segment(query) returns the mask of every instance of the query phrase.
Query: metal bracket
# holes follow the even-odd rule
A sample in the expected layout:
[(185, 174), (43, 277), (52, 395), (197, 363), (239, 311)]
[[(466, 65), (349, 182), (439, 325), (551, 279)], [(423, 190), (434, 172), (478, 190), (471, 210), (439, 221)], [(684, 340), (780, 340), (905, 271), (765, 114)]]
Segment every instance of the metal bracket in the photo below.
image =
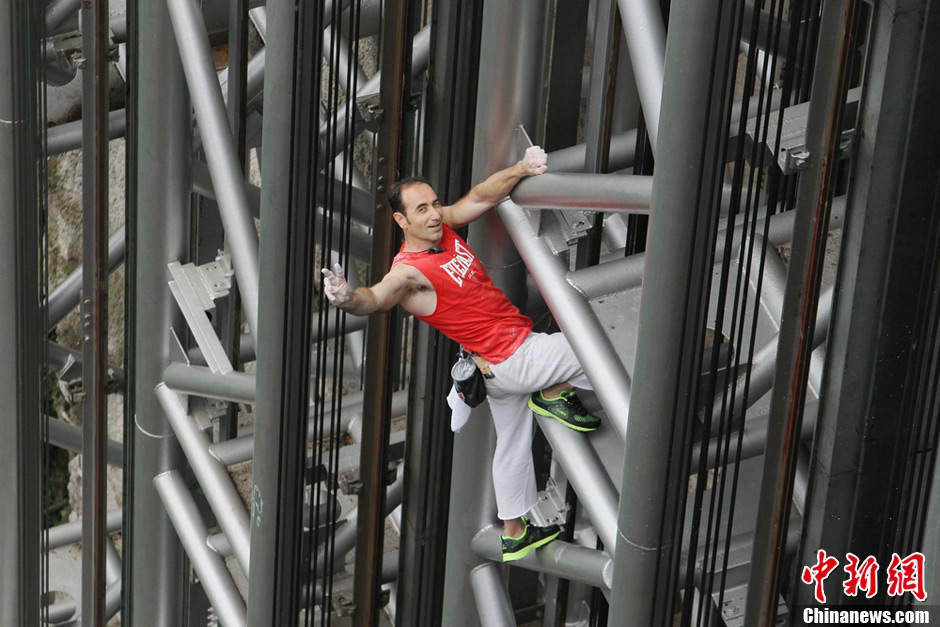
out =
[(220, 252), (215, 261), (198, 267), (193, 264), (181, 265), (177, 262), (170, 262), (167, 267), (173, 280), (168, 283), (170, 290), (178, 304), (202, 353), (210, 370), (215, 373), (224, 374), (232, 372), (233, 368), (205, 312), (214, 308), (214, 300), (228, 294), (231, 287), (231, 278), (233, 274), (229, 254)]
[(384, 115), (384, 110), (380, 105), (380, 93), (375, 93), (366, 95), (357, 99), (356, 104), (360, 117), (366, 128), (373, 131), (377, 131)]
[(532, 523), (536, 526), (545, 526), (553, 524), (564, 524), (568, 509), (565, 497), (560, 488), (553, 478), (549, 477), (544, 491), (539, 492), (536, 505), (530, 510), (529, 515)]

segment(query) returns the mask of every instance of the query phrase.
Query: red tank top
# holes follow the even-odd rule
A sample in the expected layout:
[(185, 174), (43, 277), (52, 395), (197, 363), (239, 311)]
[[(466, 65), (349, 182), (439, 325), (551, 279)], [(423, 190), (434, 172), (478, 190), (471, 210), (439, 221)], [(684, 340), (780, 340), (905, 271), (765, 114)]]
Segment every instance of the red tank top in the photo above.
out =
[(435, 290), (437, 299), (436, 307), (432, 315), (416, 317), (437, 329), (469, 351), (477, 353), (493, 364), (507, 359), (531, 332), (532, 321), (518, 310), (494, 284), (467, 243), (447, 226), (443, 224), (443, 235), (438, 247), (445, 249), (440, 253), (399, 251), (392, 262), (392, 266), (402, 263), (415, 267), (430, 281)]

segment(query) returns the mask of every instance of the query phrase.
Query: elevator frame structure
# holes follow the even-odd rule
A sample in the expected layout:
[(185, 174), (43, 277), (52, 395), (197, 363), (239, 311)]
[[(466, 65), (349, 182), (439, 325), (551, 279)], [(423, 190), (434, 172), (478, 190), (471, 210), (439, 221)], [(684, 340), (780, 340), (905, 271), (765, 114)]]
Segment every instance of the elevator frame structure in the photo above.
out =
[[(821, 549), (877, 556), (924, 551), (929, 594), (940, 593), (937, 549), (940, 338), (940, 223), (933, 191), (940, 175), (938, 89), (928, 74), (940, 59), (940, 11), (932, 1), (772, 0), (653, 0), (385, 1), (128, 0), (123, 21), (108, 18), (108, 0), (1, 1), (0, 72), (12, 77), (0, 100), (0, 165), (7, 275), (0, 310), (8, 346), (0, 397), (16, 413), (0, 422), (0, 463), (6, 471), (1, 527), (0, 624), (99, 625), (116, 615), (129, 625), (251, 625), (350, 620), (357, 625), (673, 624), (767, 625), (814, 600), (793, 574)], [(453, 435), (445, 405), (453, 343), (422, 324), (389, 313), (360, 318), (312, 307), (319, 295), (299, 224), (335, 229), (336, 253), (357, 261), (375, 283), (395, 252), (395, 233), (382, 193), (394, 179), (423, 172), (447, 202), (517, 158), (532, 141), (549, 146), (549, 173), (523, 180), (500, 204), (469, 227), (468, 241), (509, 300), (567, 336), (595, 390), (586, 400), (604, 419), (603, 428), (588, 437), (538, 416), (541, 494), (534, 520), (567, 523), (567, 535), (510, 566), (502, 565), (489, 462), (496, 440), (484, 405)], [(343, 468), (355, 472), (357, 506), (341, 517), (333, 499), (319, 507), (304, 501), (307, 449), (322, 446), (309, 422), (311, 357), (328, 337), (346, 352), (330, 376), (357, 388), (334, 400), (324, 444), (345, 434)], [(57, 286), (45, 285), (45, 164), (50, 155), (83, 149), (83, 263)], [(753, 333), (733, 349), (751, 354), (733, 380), (699, 369), (706, 360), (704, 319), (718, 306), (710, 277), (721, 265), (747, 267)], [(726, 182), (726, 163), (705, 162), (706, 146), (732, 140), (771, 151), (766, 171), (792, 185), (794, 205), (751, 222), (732, 208), (741, 190)], [(746, 461), (763, 478), (715, 516), (748, 520), (724, 531), (724, 567), (712, 572), (697, 560), (692, 532), (694, 464), (717, 484)], [(86, 459), (81, 520), (49, 528), (41, 519), (45, 446), (69, 449)], [(799, 101), (782, 101), (782, 69), (758, 76), (756, 91), (728, 98), (715, 74), (737, 56), (784, 64), (783, 37), (810, 49)], [(297, 556), (309, 527), (324, 528), (331, 556), (356, 553), (348, 594), (333, 593), (333, 579), (299, 571)], [(50, 589), (43, 554), (80, 541), (83, 550), (81, 599), (40, 599)], [(46, 415), (41, 382), (47, 370), (81, 385), (83, 418), (80, 429)], [(107, 363), (107, 274), (125, 267), (125, 363)], [(107, 226), (108, 141), (126, 140), (126, 222), (109, 234)], [(80, 74), (83, 120), (46, 128), (41, 92)], [(46, 337), (76, 306), (83, 322), (82, 346), (66, 347)], [(125, 407), (123, 443), (107, 439), (107, 397), (120, 387)], [(123, 510), (105, 511), (107, 467), (124, 468)], [(108, 111), (109, 65), (124, 67), (125, 108)], [(309, 57), (322, 63), (334, 86), (317, 88), (297, 82)], [(375, 70), (368, 75), (356, 42), (345, 41), (344, 27), (374, 42)], [(297, 165), (303, 150), (334, 164), (305, 181)], [(247, 504), (229, 470), (252, 462)], [(725, 412), (723, 393), (740, 422), (711, 432), (711, 419)], [(758, 130), (763, 110), (782, 121), (775, 139)], [(387, 518), (402, 539), (397, 554), (383, 549)], [(317, 126), (300, 139), (295, 130), (311, 106)], [(804, 26), (775, 18), (797, 8), (808, 11)], [(61, 52), (75, 32), (81, 35), (82, 56)], [(330, 499), (339, 498), (339, 476), (321, 479)], [(830, 598), (851, 605), (834, 579), (825, 583)], [(213, 54), (223, 41), (230, 57), (222, 70)], [(260, 165), (260, 188), (250, 181), (251, 155)], [(698, 408), (700, 385), (713, 387), (707, 406)], [(886, 607), (910, 608), (909, 600), (882, 597)], [(392, 418), (407, 416), (404, 432), (391, 433)], [(249, 28), (263, 46), (249, 58)], [(308, 11), (321, 11), (312, 40)], [(746, 614), (722, 606), (739, 598)], [(641, 233), (641, 252), (626, 248)], [(252, 432), (237, 422), (253, 414)]]

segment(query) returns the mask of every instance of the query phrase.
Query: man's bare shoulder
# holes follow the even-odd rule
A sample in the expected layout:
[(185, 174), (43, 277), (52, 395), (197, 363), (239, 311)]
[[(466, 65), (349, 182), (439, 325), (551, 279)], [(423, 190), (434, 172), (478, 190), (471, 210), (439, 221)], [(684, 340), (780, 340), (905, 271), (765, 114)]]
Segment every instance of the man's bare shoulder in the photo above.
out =
[(406, 263), (398, 263), (391, 268), (385, 277), (393, 277), (399, 280), (403, 280), (407, 282), (409, 288), (416, 290), (432, 289), (433, 287), (428, 278), (418, 269)]

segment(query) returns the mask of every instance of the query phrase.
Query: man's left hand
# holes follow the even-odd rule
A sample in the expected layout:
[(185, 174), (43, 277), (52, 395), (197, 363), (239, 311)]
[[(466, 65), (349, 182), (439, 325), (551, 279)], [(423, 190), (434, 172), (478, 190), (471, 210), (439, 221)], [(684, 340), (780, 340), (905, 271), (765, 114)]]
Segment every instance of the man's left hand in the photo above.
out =
[(532, 146), (526, 149), (523, 159), (520, 162), (525, 173), (525, 176), (530, 176), (542, 174), (547, 170), (547, 154), (540, 146)]

